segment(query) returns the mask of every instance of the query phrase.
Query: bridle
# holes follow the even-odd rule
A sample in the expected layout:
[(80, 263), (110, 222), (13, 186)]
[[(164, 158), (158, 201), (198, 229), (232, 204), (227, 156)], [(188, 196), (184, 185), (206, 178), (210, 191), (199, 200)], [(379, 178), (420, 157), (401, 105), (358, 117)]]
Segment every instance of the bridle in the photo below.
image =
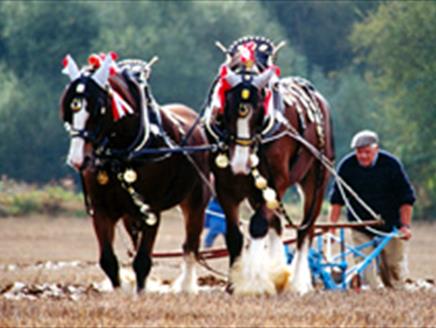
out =
[[(86, 98), (84, 98), (80, 106), (74, 106), (74, 108), (70, 108), (72, 115), (83, 109), (87, 111), (92, 119), (94, 117), (97, 123), (95, 128), (91, 131), (87, 128), (79, 129), (75, 128), (71, 122), (64, 122), (64, 127), (71, 139), (80, 138), (86, 142), (91, 143), (95, 153), (98, 154), (102, 152), (109, 142), (109, 135), (99, 136), (99, 135), (103, 129), (103, 115), (105, 115), (108, 109), (109, 104), (105, 97), (109, 98), (111, 95), (111, 87), (109, 86), (103, 88), (96, 84), (97, 88), (104, 94), (99, 94), (96, 99), (96, 103), (99, 107), (92, 110), (87, 109), (87, 105)], [(113, 124), (111, 126), (106, 128), (109, 132)], [(73, 99), (71, 105), (77, 100)]]
[[(262, 129), (256, 126), (253, 134), (249, 137), (242, 137), (237, 135), (237, 132), (233, 133), (232, 134), (226, 126), (228, 123), (228, 119), (225, 117), (228, 117), (228, 110), (234, 110), (234, 108), (226, 108), (218, 121), (214, 121), (206, 120), (205, 124), (206, 128), (215, 140), (217, 142), (228, 147), (233, 144), (246, 147), (250, 147), (259, 143), (261, 139)], [(260, 110), (260, 108), (253, 108), (253, 104), (249, 102), (240, 102), (237, 108), (237, 119), (250, 119), (250, 117), (256, 110)], [(233, 88), (227, 91), (232, 92)]]

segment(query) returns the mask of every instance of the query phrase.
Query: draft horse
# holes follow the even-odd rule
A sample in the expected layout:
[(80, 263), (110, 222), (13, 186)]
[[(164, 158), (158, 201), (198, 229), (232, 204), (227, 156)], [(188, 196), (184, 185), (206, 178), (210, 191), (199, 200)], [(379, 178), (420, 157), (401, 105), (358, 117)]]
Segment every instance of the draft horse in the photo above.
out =
[[(159, 107), (153, 98), (147, 80), (151, 65), (141, 61), (133, 60), (125, 65), (117, 64), (113, 53), (102, 57), (95, 55), (89, 57), (90, 66), (85, 66), (80, 70), (69, 54), (64, 60), (64, 71), (71, 79), (61, 98), (61, 115), (71, 138), (67, 163), (79, 172), (82, 180), (85, 199), (99, 244), (99, 263), (115, 288), (120, 286), (119, 264), (113, 248), (114, 228), (118, 220), (122, 220), (136, 251), (133, 262), (133, 268), (136, 275), (136, 285), (138, 293), (144, 290), (146, 278), (151, 270), (152, 262), (151, 255), (161, 217), (161, 212), (178, 205), (184, 214), (186, 237), (183, 244), (184, 258), (182, 273), (173, 285), (175, 291), (195, 292), (197, 288), (195, 261), (198, 253), (205, 209), (209, 198), (209, 192), (203, 178), (209, 179), (208, 153), (183, 154), (179, 152), (169, 153), (153, 151), (160, 149), (176, 149), (182, 141), (186, 146), (207, 145), (207, 138), (200, 127), (191, 129), (198, 116), (192, 109), (178, 103)], [(189, 130), (190, 134), (189, 141), (185, 138)]]
[[(329, 159), (334, 157), (333, 141), (328, 104), (321, 94), (315, 90), (309, 82), (300, 78), (279, 79), (279, 70), (271, 60), (276, 57), (278, 48), (269, 40), (257, 37), (239, 39), (228, 49), (220, 46), (227, 55), (227, 61), (222, 65), (211, 96), (210, 104), (205, 114), (206, 127), (211, 142), (217, 142), (222, 146), (221, 151), (211, 156), (211, 166), (215, 179), (215, 185), (218, 197), (226, 216), (227, 224), (226, 244), (230, 255), (230, 289), (237, 293), (261, 293), (273, 294), (289, 287), (299, 293), (305, 293), (313, 289), (307, 256), (309, 246), (313, 235), (314, 223), (319, 214), (328, 178), (328, 173), (313, 153), (294, 137), (300, 135)], [(286, 266), (281, 239), (282, 229), (280, 218), (285, 212), (281, 201), (287, 189), (294, 184), (298, 185), (304, 195), (304, 216), (297, 230), (297, 242), (296, 253), (290, 267)], [(239, 228), (239, 207), (244, 198), (248, 200), (254, 211), (249, 223), (249, 239), (245, 248), (242, 234)]]

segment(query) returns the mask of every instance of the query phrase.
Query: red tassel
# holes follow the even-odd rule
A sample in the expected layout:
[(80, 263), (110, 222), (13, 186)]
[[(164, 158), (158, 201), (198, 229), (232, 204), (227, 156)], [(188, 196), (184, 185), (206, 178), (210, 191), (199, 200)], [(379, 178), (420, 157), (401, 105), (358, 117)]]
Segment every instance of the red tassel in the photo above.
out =
[(225, 95), (227, 91), (231, 88), (230, 84), (228, 83), (226, 79), (227, 73), (227, 66), (223, 65), (222, 64), (220, 71), (220, 83), (218, 91), (218, 95), (220, 102), (220, 106), (219, 113), (222, 114), (224, 113)]
[(120, 118), (119, 113), (117, 107), (116, 101), (115, 100), (115, 96), (112, 96), (112, 110), (113, 118), (115, 122), (119, 120)]
[(100, 67), (101, 63), (101, 59), (97, 54), (93, 54), (88, 57), (88, 61), (89, 65), (90, 65), (96, 68)]
[(111, 56), (112, 60), (116, 61), (119, 57), (117, 53), (113, 51), (110, 51), (109, 54)]
[(264, 100), (264, 115), (267, 116), (268, 114), (269, 107), (269, 103), (271, 100), (272, 93), (271, 90), (268, 90)]

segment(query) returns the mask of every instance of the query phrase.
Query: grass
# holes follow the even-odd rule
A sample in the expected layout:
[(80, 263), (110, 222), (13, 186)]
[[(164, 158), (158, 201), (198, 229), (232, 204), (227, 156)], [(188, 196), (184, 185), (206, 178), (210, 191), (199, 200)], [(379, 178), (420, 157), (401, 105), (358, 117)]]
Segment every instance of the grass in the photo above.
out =
[(75, 191), (71, 181), (65, 181), (53, 183), (42, 186), (18, 182), (5, 178), (0, 181), (0, 217), (5, 217), (9, 216), (18, 217), (33, 215), (37, 214), (41, 215), (58, 216), (64, 215), (85, 217), (85, 213), (83, 206), (82, 194)]

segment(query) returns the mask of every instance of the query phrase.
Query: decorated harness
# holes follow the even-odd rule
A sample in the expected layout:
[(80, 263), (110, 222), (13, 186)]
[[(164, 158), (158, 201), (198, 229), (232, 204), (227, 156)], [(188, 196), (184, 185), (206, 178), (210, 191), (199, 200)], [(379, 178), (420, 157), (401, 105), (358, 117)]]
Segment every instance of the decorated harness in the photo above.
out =
[[(316, 124), (316, 129), (319, 141), (318, 145), (321, 149), (325, 143), (325, 133), (323, 129), (323, 116), (316, 98), (317, 91), (310, 82), (300, 77), (294, 77), (280, 78), (280, 68), (274, 64), (278, 50), (282, 44), (275, 46), (271, 40), (261, 37), (244, 37), (233, 42), (227, 49), (221, 48), (227, 54), (227, 60), (220, 68), (218, 76), (213, 84), (204, 116), (205, 125), (208, 132), (216, 142), (227, 144), (234, 141), (227, 133), (220, 120), (224, 110), (225, 93), (232, 88), (229, 82), (229, 69), (241, 77), (242, 81), (250, 82), (254, 77), (271, 72), (269, 82), (264, 87), (264, 118), (255, 138), (260, 142), (274, 137), (283, 125), (285, 120), (284, 115), (284, 109), (286, 105), (295, 107), (299, 118), (299, 131), (302, 135), (307, 126), (307, 117), (309, 121)], [(242, 89), (241, 98), (249, 98), (248, 89)], [(230, 80), (237, 78), (232, 76)]]

